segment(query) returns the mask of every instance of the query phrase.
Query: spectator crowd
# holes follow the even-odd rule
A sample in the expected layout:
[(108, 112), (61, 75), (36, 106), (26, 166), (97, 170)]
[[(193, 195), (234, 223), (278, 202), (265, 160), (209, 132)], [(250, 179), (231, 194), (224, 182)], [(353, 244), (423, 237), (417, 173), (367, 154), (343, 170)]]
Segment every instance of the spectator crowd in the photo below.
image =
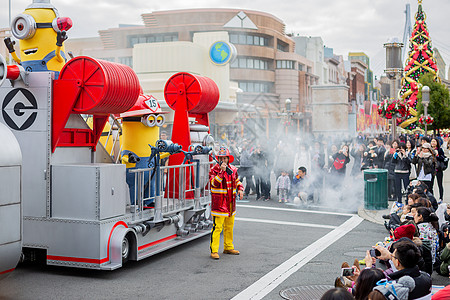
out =
[[(274, 144), (243, 140), (238, 143), (234, 141), (225, 141), (235, 159), (240, 180), (245, 184), (244, 197), (248, 199), (249, 195), (256, 194), (256, 201), (277, 201), (283, 203), (305, 204), (318, 201), (325, 187), (330, 187), (335, 191), (343, 190), (348, 181), (352, 181), (356, 178), (362, 179), (364, 170), (380, 168), (388, 170), (388, 195), (393, 204), (389, 214), (384, 216), (387, 235), (384, 241), (377, 242), (362, 260), (355, 259), (351, 267), (345, 261), (341, 267), (353, 270), (350, 275), (342, 275), (336, 278), (335, 288), (325, 293), (321, 299), (354, 299), (358, 300), (399, 299), (450, 299), (450, 285), (431, 296), (432, 283), (431, 274), (436, 273), (443, 276), (449, 276), (450, 256), (450, 205), (444, 204), (443, 172), (448, 168), (448, 159), (443, 152), (448, 146), (448, 137), (435, 136), (431, 137), (401, 135), (398, 139), (389, 141), (385, 135), (371, 138), (359, 134), (355, 139), (339, 137), (334, 139), (326, 138), (285, 140), (281, 139)], [(271, 185), (271, 174), (273, 174), (275, 186)], [(351, 162), (351, 169), (347, 170), (347, 165)], [(434, 182), (438, 187), (434, 191)], [(270, 199), (276, 193), (276, 199)]]

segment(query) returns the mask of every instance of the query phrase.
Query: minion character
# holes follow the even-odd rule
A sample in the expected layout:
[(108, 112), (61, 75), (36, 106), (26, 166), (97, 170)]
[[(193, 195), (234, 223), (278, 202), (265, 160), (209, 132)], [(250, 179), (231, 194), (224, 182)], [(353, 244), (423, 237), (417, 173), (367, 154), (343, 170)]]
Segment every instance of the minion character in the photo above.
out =
[(67, 17), (60, 17), (58, 11), (50, 2), (50, 0), (33, 0), (33, 3), (25, 9), (23, 13), (16, 16), (11, 23), (11, 31), (13, 36), (19, 40), (20, 52), (20, 59), (16, 53), (14, 47), (15, 42), (8, 37), (4, 39), (7, 48), (16, 63), (22, 65), (27, 72), (51, 71), (55, 72), (55, 78), (58, 78), (60, 71), (66, 62), (63, 43), (68, 38), (65, 32), (72, 27), (72, 20)]
[[(126, 165), (127, 171), (126, 180), (129, 187), (131, 204), (134, 205), (136, 196), (135, 179), (135, 174), (130, 172), (132, 169), (147, 168), (152, 168), (156, 166), (155, 158), (149, 161), (151, 152), (149, 145), (155, 146), (156, 141), (159, 139), (159, 129), (165, 122), (164, 112), (162, 112), (156, 99), (152, 96), (145, 95), (141, 94), (135, 105), (127, 112), (120, 114), (120, 118), (122, 118), (122, 149), (124, 149), (121, 153), (122, 163)], [(150, 200), (146, 200), (144, 205), (149, 206), (154, 201), (155, 191), (155, 178), (154, 174), (148, 174), (154, 172), (145, 172), (144, 177), (144, 197), (149, 198), (149, 190), (148, 185), (150, 185)], [(163, 158), (169, 154), (165, 154), (160, 156)]]

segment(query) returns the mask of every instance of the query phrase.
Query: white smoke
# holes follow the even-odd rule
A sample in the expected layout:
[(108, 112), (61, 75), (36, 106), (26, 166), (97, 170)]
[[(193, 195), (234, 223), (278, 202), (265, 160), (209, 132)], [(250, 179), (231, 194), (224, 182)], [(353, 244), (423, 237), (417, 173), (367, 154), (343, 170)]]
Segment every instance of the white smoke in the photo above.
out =
[[(351, 175), (352, 167), (356, 159), (349, 154), (350, 160), (346, 167), (346, 173), (342, 183), (334, 174), (328, 173), (332, 163), (329, 159), (333, 153), (332, 145), (336, 145), (337, 151), (344, 145), (350, 146), (350, 149), (357, 148), (356, 140), (344, 134), (332, 137), (316, 136), (304, 133), (300, 135), (295, 133), (287, 134), (284, 131), (277, 135), (277, 139), (268, 140), (265, 135), (265, 131), (260, 131), (252, 130), (252, 135), (242, 140), (235, 140), (237, 148), (242, 148), (243, 144), (247, 143), (250, 148), (255, 148), (259, 144), (269, 157), (269, 168), (271, 172), (271, 201), (278, 201), (276, 186), (276, 181), (282, 170), (286, 171), (290, 174), (291, 182), (293, 177), (297, 174), (298, 168), (304, 166), (307, 170), (306, 188), (299, 192), (307, 192), (309, 201), (305, 202), (297, 199), (294, 204), (294, 199), (297, 195), (291, 194), (289, 198), (290, 204), (297, 206), (345, 212), (356, 212), (363, 203), (364, 191), (364, 183), (362, 171), (358, 170), (357, 176)], [(315, 148), (317, 143), (320, 144), (321, 154), (324, 158), (325, 163), (322, 169), (317, 169), (313, 160), (316, 156)]]

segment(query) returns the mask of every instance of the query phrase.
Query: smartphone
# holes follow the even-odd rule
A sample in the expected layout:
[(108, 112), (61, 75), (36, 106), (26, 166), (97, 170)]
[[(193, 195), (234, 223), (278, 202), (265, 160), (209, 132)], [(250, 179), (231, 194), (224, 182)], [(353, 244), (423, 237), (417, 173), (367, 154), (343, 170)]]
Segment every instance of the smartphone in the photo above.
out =
[(354, 274), (354, 269), (352, 268), (342, 268), (341, 271), (341, 276), (353, 276)]
[(381, 252), (377, 249), (374, 249), (374, 248), (370, 250), (370, 254), (372, 258), (373, 257), (381, 256)]

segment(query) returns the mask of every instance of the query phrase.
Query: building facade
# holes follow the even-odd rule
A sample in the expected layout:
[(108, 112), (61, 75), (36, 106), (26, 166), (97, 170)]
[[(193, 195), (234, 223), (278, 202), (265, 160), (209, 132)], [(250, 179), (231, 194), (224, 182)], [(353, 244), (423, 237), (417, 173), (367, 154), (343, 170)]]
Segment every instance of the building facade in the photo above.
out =
[[(89, 46), (76, 39), (67, 41), (66, 49), (77, 55), (87, 55), (132, 66), (142, 81), (144, 92), (161, 95), (165, 80), (178, 71), (185, 71), (213, 78), (217, 82), (211, 67), (212, 63), (207, 55), (209, 44), (201, 42), (200, 34), (209, 41), (222, 40), (236, 46), (237, 57), (219, 71), (229, 79), (217, 83), (227, 86), (219, 86), (221, 96), (215, 119), (220, 121), (223, 129), (225, 124), (230, 126), (229, 132), (236, 132), (236, 125), (241, 127), (240, 134), (247, 134), (246, 128), (253, 134), (275, 135), (280, 129), (278, 124), (283, 124), (283, 113), (286, 109), (285, 104), (286, 98), (291, 100), (290, 112), (293, 131), (310, 131), (311, 117), (311, 86), (319, 83), (319, 77), (314, 72), (314, 62), (295, 52), (295, 41), (285, 33), (285, 23), (273, 15), (264, 12), (234, 9), (189, 9), (148, 13), (142, 15), (144, 24), (140, 26), (125, 26), (99, 31), (100, 37)], [(157, 91), (155, 86), (144, 82), (154, 82), (163, 83)], [(234, 112), (234, 116), (221, 117), (217, 114)], [(189, 50), (194, 56), (186, 56), (182, 51)], [(159, 62), (156, 68), (151, 62)]]

